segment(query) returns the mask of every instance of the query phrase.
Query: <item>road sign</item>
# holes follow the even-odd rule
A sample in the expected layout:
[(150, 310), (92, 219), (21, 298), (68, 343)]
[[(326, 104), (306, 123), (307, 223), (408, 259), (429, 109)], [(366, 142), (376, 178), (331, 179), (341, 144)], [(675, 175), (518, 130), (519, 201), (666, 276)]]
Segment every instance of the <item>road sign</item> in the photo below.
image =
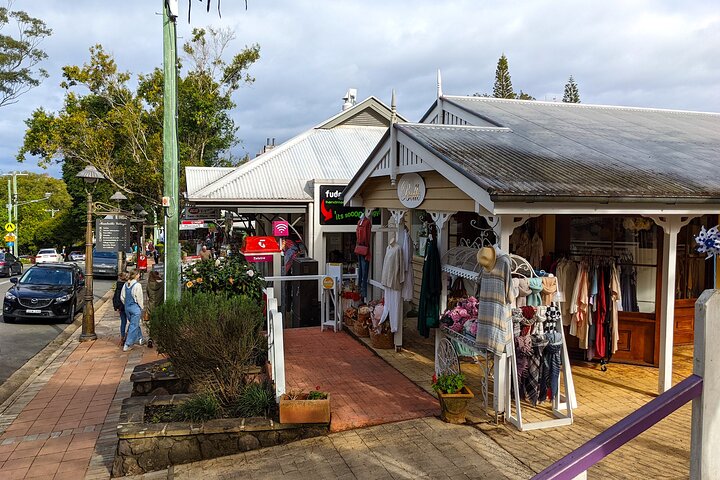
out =
[(16, 235), (12, 233), (8, 233), (4, 236), (4, 240), (7, 242), (14, 242), (16, 239)]
[(9, 247), (13, 247), (14, 246), (14, 242), (7, 242), (7, 246)]
[(95, 250), (99, 252), (114, 252), (127, 251), (129, 242), (130, 223), (128, 219), (96, 219), (96, 246)]
[(15, 224), (14, 224), (11, 222), (7, 222), (5, 225), (5, 230), (8, 232), (13, 232), (16, 228)]

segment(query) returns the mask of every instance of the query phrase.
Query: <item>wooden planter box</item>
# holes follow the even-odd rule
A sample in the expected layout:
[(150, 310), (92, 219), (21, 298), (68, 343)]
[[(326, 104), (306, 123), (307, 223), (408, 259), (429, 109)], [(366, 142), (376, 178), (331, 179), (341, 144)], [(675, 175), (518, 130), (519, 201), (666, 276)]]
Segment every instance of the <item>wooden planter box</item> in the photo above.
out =
[(330, 396), (328, 393), (328, 398), (317, 400), (298, 399), (292, 400), (287, 398), (287, 395), (283, 395), (280, 400), (279, 410), (280, 424), (329, 424), (331, 419), (330, 402)]
[(459, 393), (451, 394), (437, 392), (441, 408), (441, 419), (449, 423), (456, 424), (461, 424), (465, 423), (468, 403), (474, 398), (474, 395), (470, 389), (465, 385)]

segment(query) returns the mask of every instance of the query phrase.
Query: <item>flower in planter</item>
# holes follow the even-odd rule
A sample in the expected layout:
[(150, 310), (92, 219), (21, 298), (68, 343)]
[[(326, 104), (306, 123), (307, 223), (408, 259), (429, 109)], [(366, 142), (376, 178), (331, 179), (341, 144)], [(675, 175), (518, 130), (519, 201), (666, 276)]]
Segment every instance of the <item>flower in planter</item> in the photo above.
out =
[(438, 376), (434, 373), (432, 380), (432, 388), (437, 392), (453, 394), (459, 392), (465, 386), (465, 376), (461, 373), (456, 373), (452, 374), (442, 374)]
[(197, 279), (196, 277), (195, 283), (201, 284), (203, 281), (202, 277), (198, 277)]
[(188, 288), (192, 288), (194, 284), (193, 283), (192, 281), (188, 281), (186, 284), (187, 289)]
[(251, 269), (247, 270), (246, 274), (250, 277), (252, 278), (254, 276), (255, 272)]
[(232, 285), (234, 284), (234, 280), (233, 277), (229, 277), (228, 282), (229, 282), (231, 286)]

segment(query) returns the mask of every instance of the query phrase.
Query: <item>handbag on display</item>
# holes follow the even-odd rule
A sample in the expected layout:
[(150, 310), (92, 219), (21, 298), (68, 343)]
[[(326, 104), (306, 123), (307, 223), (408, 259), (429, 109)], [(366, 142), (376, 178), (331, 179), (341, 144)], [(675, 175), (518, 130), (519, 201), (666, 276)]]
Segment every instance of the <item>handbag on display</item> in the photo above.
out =
[(356, 245), (354, 251), (354, 253), (360, 256), (366, 256), (369, 252), (369, 246), (365, 245)]

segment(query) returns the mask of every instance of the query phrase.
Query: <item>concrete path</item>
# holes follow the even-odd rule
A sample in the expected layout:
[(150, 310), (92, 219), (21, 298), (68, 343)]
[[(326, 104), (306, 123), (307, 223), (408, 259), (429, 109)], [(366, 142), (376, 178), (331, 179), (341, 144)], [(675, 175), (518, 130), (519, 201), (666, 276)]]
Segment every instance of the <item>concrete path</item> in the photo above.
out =
[(181, 466), (141, 477), (145, 480), (173, 479), (178, 480), (206, 480), (242, 478), (249, 479), (384, 479), (390, 480), (407, 479), (528, 479), (533, 473), (500, 449), (486, 436), (472, 427), (451, 425), (431, 417), (342, 432), (289, 444)]

